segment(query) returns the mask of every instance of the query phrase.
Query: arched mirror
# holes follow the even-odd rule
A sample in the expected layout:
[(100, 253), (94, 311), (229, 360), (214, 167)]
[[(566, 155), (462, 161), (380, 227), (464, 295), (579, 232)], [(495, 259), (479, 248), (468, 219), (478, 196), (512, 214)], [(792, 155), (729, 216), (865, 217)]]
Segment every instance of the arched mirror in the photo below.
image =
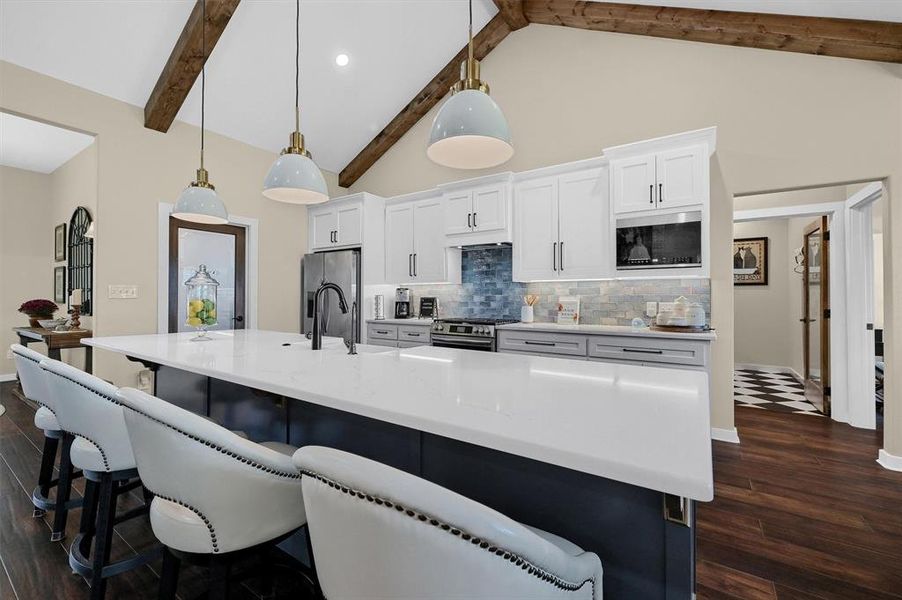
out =
[(92, 222), (90, 214), (86, 208), (78, 207), (73, 213), (69, 223), (68, 242), (68, 295), (75, 289), (82, 289), (82, 300), (81, 315), (93, 315), (93, 270), (93, 239), (84, 236)]

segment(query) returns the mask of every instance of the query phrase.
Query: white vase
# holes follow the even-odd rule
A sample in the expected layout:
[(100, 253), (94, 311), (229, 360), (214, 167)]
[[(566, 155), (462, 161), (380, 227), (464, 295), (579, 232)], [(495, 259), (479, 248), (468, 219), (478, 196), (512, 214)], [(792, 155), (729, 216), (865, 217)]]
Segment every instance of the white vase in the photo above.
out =
[(532, 306), (526, 305), (521, 307), (521, 322), (526, 323), (530, 323), (534, 322), (534, 307)]

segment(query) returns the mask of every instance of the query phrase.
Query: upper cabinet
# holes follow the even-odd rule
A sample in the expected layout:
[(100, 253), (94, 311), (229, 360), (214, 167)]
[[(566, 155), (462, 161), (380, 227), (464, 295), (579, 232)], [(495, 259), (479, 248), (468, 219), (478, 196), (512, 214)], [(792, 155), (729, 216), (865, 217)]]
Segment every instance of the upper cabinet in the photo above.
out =
[(666, 211), (671, 208), (707, 205), (709, 193), (709, 157), (714, 152), (715, 128), (691, 132), (605, 149), (605, 155), (610, 158), (611, 174), (611, 195), (614, 214), (640, 213), (650, 211)]
[(600, 279), (612, 276), (612, 263), (609, 247), (611, 232), (610, 222), (608, 169), (606, 165), (592, 166), (604, 162), (596, 160), (577, 163), (576, 169), (559, 174), (543, 175), (545, 170), (524, 175), (514, 186), (513, 208), (514, 212), (513, 277), (514, 281), (528, 281), (566, 279)]
[(363, 242), (363, 200), (355, 198), (344, 200), (334, 200), (308, 207), (308, 233), (312, 251), (361, 246)]
[(413, 194), (389, 202), (385, 209), (385, 258), (386, 282), (393, 284), (434, 283), (460, 283), (460, 249), (447, 247), (444, 229), (444, 205), (439, 194)]
[(511, 217), (510, 172), (483, 178), (439, 186), (442, 190), (444, 234), (449, 237), (449, 243), (456, 245), (466, 245), (511, 242)]

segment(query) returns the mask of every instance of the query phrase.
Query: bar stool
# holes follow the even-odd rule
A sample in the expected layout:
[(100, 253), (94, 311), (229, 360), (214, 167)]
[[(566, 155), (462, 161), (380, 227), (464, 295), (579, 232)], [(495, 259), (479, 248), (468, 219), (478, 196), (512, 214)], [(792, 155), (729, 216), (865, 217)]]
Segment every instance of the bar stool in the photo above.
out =
[(91, 600), (104, 599), (108, 577), (139, 567), (160, 556), (161, 548), (127, 559), (111, 563), (110, 558), (114, 525), (147, 513), (146, 503), (119, 515), (116, 510), (117, 501), (121, 496), (141, 485), (126, 427), (122, 407), (116, 399), (116, 387), (96, 377), (58, 361), (46, 358), (39, 364), (47, 375), (50, 393), (57, 399), (56, 414), (61, 426), (76, 437), (70, 451), (72, 464), (82, 469), (86, 480), (84, 503), (78, 535), (72, 543), (69, 553), (69, 566), (77, 573), (88, 579), (91, 587)]
[(303, 474), (303, 494), (319, 581), (326, 598), (417, 598), (421, 600), (456, 598), (523, 598), (600, 600), (602, 596), (602, 567), (599, 557), (556, 535), (520, 524), (485, 506), (412, 475), (361, 457), (330, 448), (307, 446), (294, 453), (293, 461)]
[[(301, 498), (301, 477), (291, 460), (295, 447), (273, 442), (259, 444), (245, 439), (202, 417), (138, 390), (121, 388), (116, 398), (125, 406), (125, 420), (134, 449), (141, 478), (155, 494), (150, 509), (151, 524), (155, 535), (165, 546), (159, 599), (175, 598), (179, 567), (182, 561), (209, 567), (212, 573), (210, 598), (227, 598), (232, 567), (239, 559), (265, 551), (291, 535), (306, 523), (306, 515)], [(307, 572), (308, 581), (313, 585), (313, 573)]]
[[(69, 509), (82, 506), (82, 499), (70, 500), (72, 480), (80, 477), (81, 473), (73, 470), (69, 451), (75, 437), (62, 429), (55, 414), (56, 402), (48, 387), (46, 375), (39, 365), (45, 356), (18, 344), (12, 344), (11, 349), (22, 388), (26, 397), (39, 405), (34, 418), (35, 425), (44, 431), (44, 441), (41, 465), (37, 484), (32, 494), (32, 502), (34, 506), (33, 517), (38, 518), (44, 516), (48, 510), (55, 511), (51, 534), (51, 542), (59, 541), (64, 537)], [(59, 477), (54, 480), (53, 471), (61, 440), (62, 446), (60, 454)], [(54, 487), (57, 495), (53, 501), (49, 497), (49, 493)]]

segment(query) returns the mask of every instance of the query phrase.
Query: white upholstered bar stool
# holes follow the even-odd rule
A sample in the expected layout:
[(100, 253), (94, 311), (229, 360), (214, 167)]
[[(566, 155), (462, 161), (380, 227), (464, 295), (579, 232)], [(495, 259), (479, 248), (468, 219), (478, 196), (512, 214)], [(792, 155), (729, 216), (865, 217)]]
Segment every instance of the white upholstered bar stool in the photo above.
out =
[(373, 598), (433, 600), (452, 598), (491, 598), (595, 600), (602, 599), (602, 567), (598, 557), (555, 535), (522, 525), (487, 507), (451, 491), (404, 472), (364, 458), (330, 448), (307, 446), (295, 453), (293, 460), (303, 474), (303, 494), (319, 581), (325, 597), (331, 600)]
[(210, 598), (227, 598), (230, 581), (230, 569), (237, 560), (266, 551), (305, 525), (306, 515), (301, 497), (301, 480), (290, 456), (297, 449), (286, 444), (267, 442), (260, 444), (245, 439), (202, 417), (138, 390), (122, 387), (117, 398), (126, 407), (125, 419), (135, 452), (141, 478), (154, 493), (150, 514), (154, 534), (165, 546), (159, 598), (175, 598), (179, 566), (182, 561), (209, 567), (211, 571)]
[[(111, 564), (110, 560), (114, 525), (147, 513), (146, 503), (125, 512), (116, 514), (119, 497), (141, 485), (124, 420), (123, 408), (116, 398), (116, 387), (90, 374), (55, 360), (44, 358), (40, 364), (46, 374), (50, 392), (56, 399), (56, 416), (62, 428), (76, 436), (70, 451), (72, 464), (82, 470), (86, 480), (84, 502), (79, 531), (69, 550), (69, 566), (90, 582), (92, 600), (104, 599), (108, 577), (139, 567), (157, 557), (163, 549), (159, 548)], [(145, 489), (145, 503), (149, 499)]]
[[(34, 418), (35, 426), (44, 431), (44, 441), (41, 464), (37, 485), (32, 494), (32, 502), (34, 506), (33, 517), (43, 517), (47, 510), (55, 511), (51, 534), (51, 541), (60, 541), (65, 535), (68, 511), (82, 505), (82, 499), (70, 500), (72, 480), (82, 475), (73, 469), (69, 451), (74, 439), (73, 435), (63, 430), (60, 425), (55, 413), (56, 402), (49, 390), (46, 373), (40, 368), (40, 362), (46, 357), (17, 343), (10, 346), (13, 355), (19, 379), (25, 396), (39, 405)], [(54, 479), (53, 474), (58, 449), (60, 457), (58, 478)], [(50, 491), (55, 488), (55, 499), (49, 499)]]

